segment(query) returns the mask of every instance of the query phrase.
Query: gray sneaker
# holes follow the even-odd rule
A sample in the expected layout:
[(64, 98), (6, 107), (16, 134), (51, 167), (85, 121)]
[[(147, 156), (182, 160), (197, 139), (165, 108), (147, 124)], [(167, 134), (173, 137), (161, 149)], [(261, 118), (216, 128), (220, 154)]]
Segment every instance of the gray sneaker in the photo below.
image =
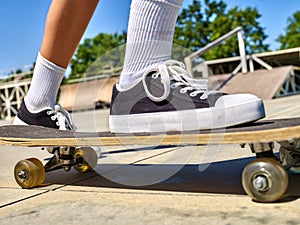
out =
[(47, 127), (54, 128), (62, 130), (73, 130), (73, 132), (76, 128), (72, 121), (71, 117), (67, 111), (63, 109), (62, 109), (60, 105), (56, 105), (54, 109), (48, 108), (36, 113), (32, 113), (28, 110), (24, 101), (23, 101), (15, 118), (14, 119), (13, 124), (16, 125), (34, 125)]
[(186, 71), (183, 64), (173, 60), (169, 60), (164, 63), (148, 68), (141, 79), (132, 84), (125, 89), (120, 89), (119, 85), (115, 85), (113, 90), (109, 120), (109, 127), (111, 132), (122, 133), (151, 132), (186, 131), (222, 128), (235, 125), (251, 122), (265, 117), (265, 113), (263, 101), (254, 95), (250, 94), (239, 94), (229, 95), (216, 91), (209, 91), (207, 87), (207, 80), (197, 80), (192, 78)]

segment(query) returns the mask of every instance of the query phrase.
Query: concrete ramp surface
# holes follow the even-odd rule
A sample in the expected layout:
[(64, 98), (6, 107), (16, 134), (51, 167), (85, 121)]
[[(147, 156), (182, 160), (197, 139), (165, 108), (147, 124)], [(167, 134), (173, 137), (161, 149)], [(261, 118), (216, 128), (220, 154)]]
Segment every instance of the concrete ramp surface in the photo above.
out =
[(264, 100), (274, 98), (278, 92), (292, 73), (294, 68), (291, 66), (282, 67), (274, 68), (271, 70), (257, 70), (253, 72), (249, 72), (245, 74), (240, 73), (233, 75), (230, 74), (213, 76), (210, 80), (209, 85), (211, 89), (216, 89), (220, 87), (222, 92), (231, 94), (240, 93), (249, 93), (254, 94)]
[(84, 82), (73, 84), (69, 84), (61, 86), (60, 91), (59, 103), (66, 109), (71, 111), (80, 110), (91, 109), (95, 108), (95, 103), (97, 102), (110, 103), (113, 85), (117, 83), (118, 79), (119, 78), (114, 77), (108, 78), (103, 79)]

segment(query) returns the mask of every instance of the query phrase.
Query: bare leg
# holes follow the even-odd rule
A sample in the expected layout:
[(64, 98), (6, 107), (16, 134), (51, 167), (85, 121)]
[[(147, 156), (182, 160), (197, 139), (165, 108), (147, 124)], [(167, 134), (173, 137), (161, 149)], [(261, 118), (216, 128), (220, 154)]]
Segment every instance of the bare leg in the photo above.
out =
[(99, 1), (100, 0), (53, 0), (53, 1), (49, 10), (47, 18), (44, 36), (40, 52), (43, 57), (55, 64), (62, 67), (66, 68), (68, 65), (74, 53), (91, 18)]
[(96, 7), (99, 0), (53, 0), (47, 17), (43, 42), (37, 59), (32, 81), (30, 88), (25, 98), (25, 103), (29, 112), (39, 112), (47, 108), (54, 108), (59, 88), (67, 67), (83, 35)]

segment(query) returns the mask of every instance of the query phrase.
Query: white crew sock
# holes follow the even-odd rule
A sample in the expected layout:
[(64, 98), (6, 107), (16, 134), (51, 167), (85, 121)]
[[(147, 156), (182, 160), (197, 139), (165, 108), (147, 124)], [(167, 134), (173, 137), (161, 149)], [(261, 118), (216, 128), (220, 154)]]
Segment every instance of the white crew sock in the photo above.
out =
[(173, 39), (177, 16), (182, 4), (182, 0), (132, 0), (131, 8), (128, 26), (127, 40), (124, 64), (119, 83), (121, 88), (125, 88), (126, 86), (140, 78), (144, 69), (154, 64), (165, 61), (171, 58), (171, 55)]
[(56, 101), (57, 94), (62, 80), (65, 73), (66, 69), (58, 66), (51, 62), (46, 59), (39, 53), (37, 59), (32, 80), (29, 90), (27, 94), (24, 99), (26, 106), (30, 112), (35, 113), (33, 112), (38, 112), (46, 108), (54, 108)]

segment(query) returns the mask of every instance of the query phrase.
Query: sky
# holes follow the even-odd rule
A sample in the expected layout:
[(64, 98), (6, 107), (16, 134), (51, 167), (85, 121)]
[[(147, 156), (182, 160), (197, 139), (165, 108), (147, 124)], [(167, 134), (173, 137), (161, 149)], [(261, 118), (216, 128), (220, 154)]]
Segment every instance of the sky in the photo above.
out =
[[(27, 65), (31, 65), (35, 60), (42, 41), (45, 21), (48, 9), (52, 0), (9, 0), (7, 1), (1, 1), (0, 10), (0, 75), (12, 70), (22, 68)], [(296, 11), (300, 10), (300, 4), (299, 0), (253, 0), (249, 1), (245, 0), (224, 0), (229, 8), (236, 6), (242, 9), (246, 8), (247, 6), (256, 7), (262, 16), (259, 20), (261, 26), (265, 28), (265, 33), (269, 36), (265, 43), (270, 45), (271, 50), (275, 50), (279, 48), (279, 44), (275, 40), (279, 35), (284, 33), (284, 29), (287, 24), (287, 18), (292, 16)], [(85, 33), (83, 38), (91, 38), (95, 36), (99, 33), (112, 33), (126, 31), (131, 0), (101, 0), (92, 19)], [(184, 0), (183, 8), (192, 3), (192, 0)]]

